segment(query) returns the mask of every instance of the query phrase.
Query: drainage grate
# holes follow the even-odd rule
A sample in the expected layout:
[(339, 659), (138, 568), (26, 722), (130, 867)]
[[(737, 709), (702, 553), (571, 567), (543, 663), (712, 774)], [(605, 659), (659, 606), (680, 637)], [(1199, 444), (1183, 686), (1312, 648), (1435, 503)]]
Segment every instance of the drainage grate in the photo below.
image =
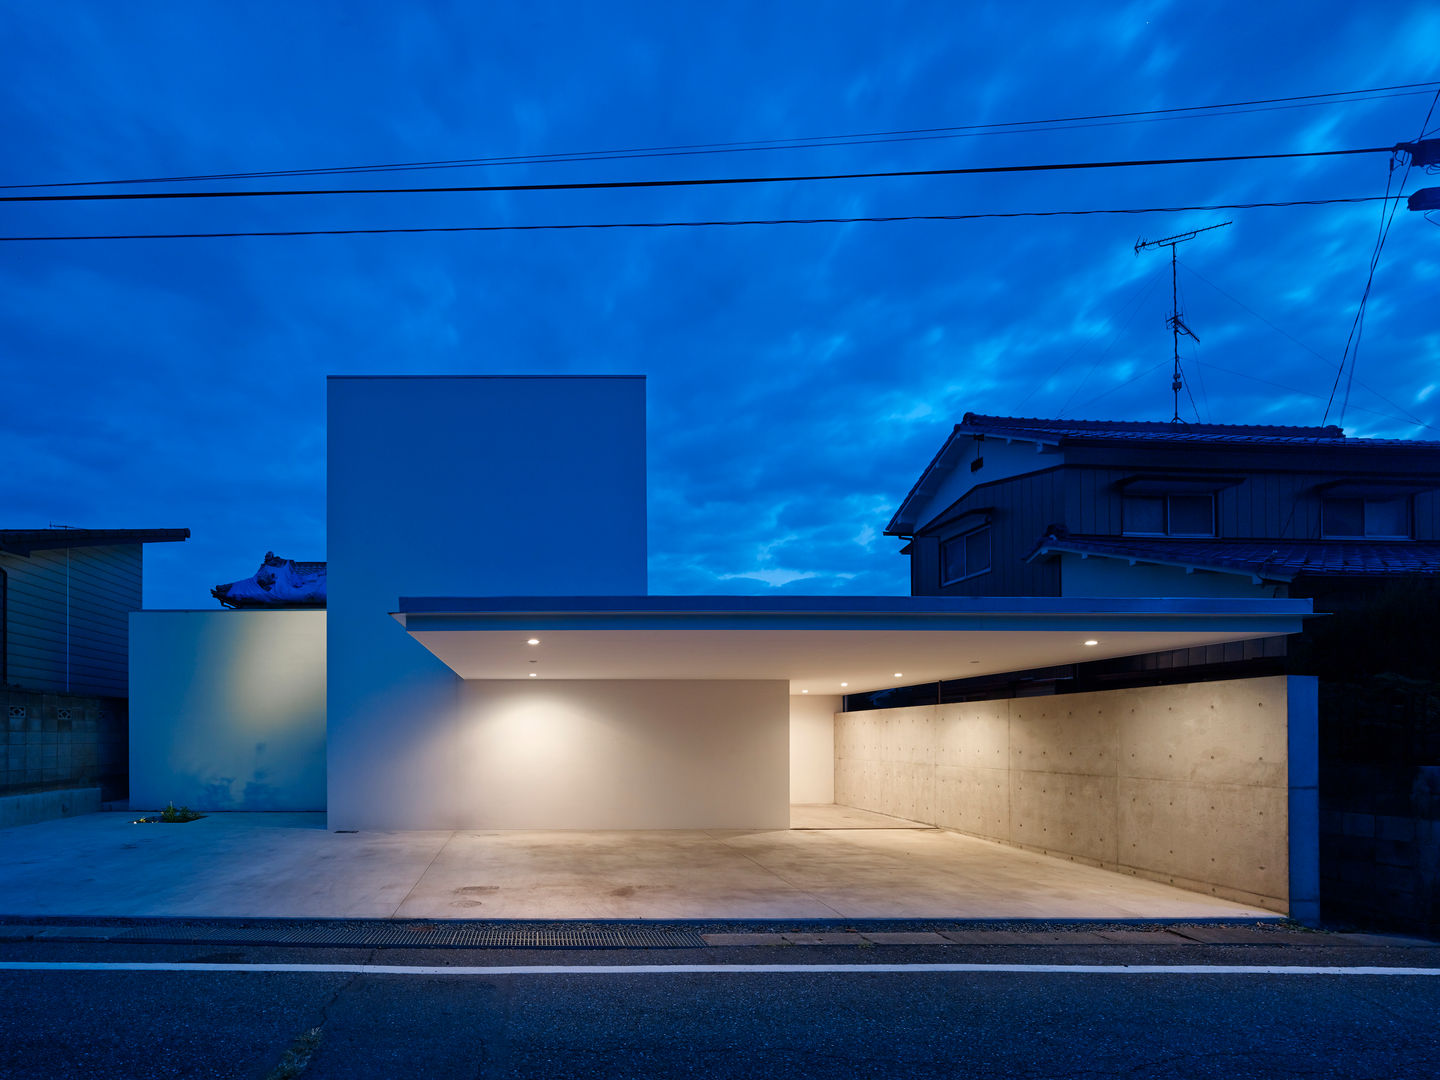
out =
[(248, 945), (265, 944), (317, 946), (447, 948), (703, 948), (706, 944), (697, 931), (621, 927), (613, 928), (525, 928), (474, 926), (364, 924), (344, 926), (242, 926), (138, 927), (115, 934), (110, 940), (138, 943), (171, 944), (195, 943)]
[(706, 944), (697, 932), (690, 931), (654, 930), (641, 928), (589, 929), (546, 929), (479, 928), (454, 930), (452, 944), (458, 947), (573, 948), (700, 948)]

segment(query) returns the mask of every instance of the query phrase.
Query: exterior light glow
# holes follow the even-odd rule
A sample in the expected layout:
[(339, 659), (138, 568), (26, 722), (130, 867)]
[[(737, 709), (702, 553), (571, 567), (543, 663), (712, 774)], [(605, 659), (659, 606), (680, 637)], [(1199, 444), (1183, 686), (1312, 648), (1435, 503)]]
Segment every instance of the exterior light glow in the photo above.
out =
[(532, 645), (539, 645), (539, 639), (532, 638), (527, 640), (527, 644)]
[(808, 694), (808, 689), (802, 689), (801, 693), (804, 694)]
[(1094, 639), (1089, 639), (1084, 642), (1084, 646), (1093, 646), (1098, 645), (1098, 641)]

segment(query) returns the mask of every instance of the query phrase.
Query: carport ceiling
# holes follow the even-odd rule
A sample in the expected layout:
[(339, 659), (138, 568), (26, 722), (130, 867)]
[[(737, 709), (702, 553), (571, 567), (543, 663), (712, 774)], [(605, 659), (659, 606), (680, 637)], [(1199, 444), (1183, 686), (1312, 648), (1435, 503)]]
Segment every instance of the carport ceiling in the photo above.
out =
[(1142, 653), (1192, 647), (1295, 632), (1311, 608), (1308, 600), (859, 597), (591, 597), (582, 598), (402, 598), (394, 616), (416, 640), (464, 679), (603, 679), (788, 679), (792, 692), (846, 693)]

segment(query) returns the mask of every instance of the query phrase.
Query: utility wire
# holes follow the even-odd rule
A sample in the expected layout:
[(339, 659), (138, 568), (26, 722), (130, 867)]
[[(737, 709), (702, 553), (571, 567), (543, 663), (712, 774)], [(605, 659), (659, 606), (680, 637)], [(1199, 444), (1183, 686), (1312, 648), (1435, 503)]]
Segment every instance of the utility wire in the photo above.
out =
[[(1227, 368), (1208, 361), (1200, 361), (1196, 359), (1198, 363), (1220, 372), (1285, 390), (1304, 397), (1320, 400), (1322, 395), (1260, 377), (1248, 372)], [(1437, 427), (1414, 418), (1360, 406), (1353, 406), (1358, 411), (1365, 412), (1391, 420), (1406, 420), (1433, 431), (1440, 431)]]
[(1429, 93), (1436, 81), (1322, 93), (1171, 108), (929, 128), (889, 130), (779, 139), (667, 145), (631, 148), (399, 162), (347, 166), (23, 184), (0, 185), (0, 190), (156, 183), (171, 183), (288, 176), (319, 175), (573, 162), (818, 148), (906, 141), (919, 141), (1055, 130), (1241, 114), (1281, 109), (1314, 107)]
[[(1333, 366), (1335, 361), (1319, 352), (1238, 299), (1189, 265), (1181, 262), (1180, 266), (1211, 288), (1262, 322), (1276, 332), (1329, 366)], [(1365, 382), (1356, 378), (1355, 381), (1365, 389), (1390, 406), (1403, 416), (1420, 426), (1428, 426), (1421, 420)]]
[(190, 199), (217, 199), (286, 196), (460, 193), (642, 189), (745, 185), (842, 180), (1046, 172), (1325, 157), (1394, 152), (1397, 146), (1283, 153), (1033, 164), (827, 174), (575, 182), (557, 183), (445, 186), (401, 188), (337, 189), (291, 189), (211, 191), (109, 192), (72, 194), (0, 195), (0, 203), (34, 203)]
[[(1367, 281), (1365, 295), (1362, 299), (1359, 323), (1356, 329), (1354, 353), (1351, 358), (1350, 370), (1338, 420), (1342, 426), (1348, 405), (1358, 362), (1358, 354), (1363, 333), (1365, 313), (1368, 309), (1368, 298), (1371, 283)], [(1372, 280), (1399, 205), (1398, 197), (1380, 238), (1370, 270)], [(1440, 97), (1438, 90), (1430, 105), (1416, 141), (1423, 139)], [(1414, 160), (1413, 151), (1407, 158), (1406, 166), (1396, 194), (1403, 194)]]
[(1385, 196), (1367, 196), (1324, 199), (1161, 207), (992, 212), (962, 214), (711, 220), (503, 225), (238, 231), (178, 233), (0, 236), (0, 242), (83, 241), (188, 239), (448, 233), (466, 233), (679, 228), (942, 221), (953, 221), (1101, 215), (1120, 215), (1303, 206), (1315, 206), (1382, 201)]

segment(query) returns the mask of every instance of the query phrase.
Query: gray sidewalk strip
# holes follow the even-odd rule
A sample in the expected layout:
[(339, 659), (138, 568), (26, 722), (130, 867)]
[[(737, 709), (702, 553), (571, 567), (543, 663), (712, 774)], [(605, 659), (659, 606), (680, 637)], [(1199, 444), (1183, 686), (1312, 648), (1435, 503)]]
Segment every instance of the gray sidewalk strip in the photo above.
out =
[(565, 926), (472, 922), (378, 921), (334, 922), (277, 921), (200, 923), (178, 920), (143, 924), (93, 925), (60, 922), (0, 923), (0, 943), (26, 941), (82, 943), (252, 945), (372, 948), (651, 949), (805, 946), (1133, 946), (1138, 947), (1261, 946), (1440, 949), (1440, 941), (1396, 934), (1327, 932), (1226, 925), (1186, 925), (1134, 927), (901, 930), (780, 926), (770, 929), (707, 931), (702, 927), (651, 926), (630, 924)]

